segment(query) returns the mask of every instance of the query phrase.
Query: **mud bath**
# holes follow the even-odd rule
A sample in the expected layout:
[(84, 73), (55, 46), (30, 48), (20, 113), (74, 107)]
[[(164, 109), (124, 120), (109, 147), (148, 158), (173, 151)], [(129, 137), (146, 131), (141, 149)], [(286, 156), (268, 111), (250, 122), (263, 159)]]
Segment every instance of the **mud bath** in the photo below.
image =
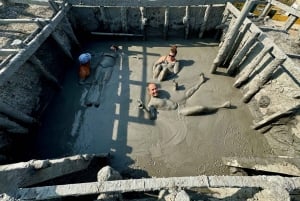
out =
[[(76, 154), (105, 153), (110, 152), (112, 156), (111, 166), (122, 173), (128, 173), (135, 177), (160, 177), (210, 175), (225, 175), (230, 174), (228, 168), (222, 164), (222, 157), (238, 157), (253, 156), (257, 157), (270, 156), (272, 152), (263, 135), (251, 129), (252, 117), (246, 104), (242, 103), (240, 91), (232, 87), (234, 81), (232, 77), (220, 74), (209, 74), (210, 68), (219, 48), (218, 43), (210, 40), (180, 40), (176, 39), (168, 40), (152, 39), (148, 41), (110, 41), (105, 39), (92, 41), (85, 46), (83, 52), (93, 53), (92, 64), (102, 52), (109, 52), (109, 48), (112, 44), (116, 44), (122, 49), (122, 53), (115, 65), (110, 79), (103, 88), (99, 107), (85, 107), (84, 100), (91, 85), (79, 85), (78, 80), (78, 65), (70, 67), (63, 84), (63, 89), (59, 92), (47, 109), (44, 115), (41, 126), (32, 151), (33, 158), (54, 158)], [(209, 78), (187, 102), (179, 105), (179, 109), (183, 107), (199, 104), (207, 106), (217, 105), (229, 100), (234, 107), (230, 109), (221, 109), (214, 114), (187, 117), (178, 114), (178, 110), (170, 111), (158, 111), (156, 120), (149, 120), (144, 112), (138, 109), (138, 98), (147, 104), (148, 97), (146, 87), (148, 82), (152, 82), (152, 64), (162, 55), (168, 54), (170, 45), (178, 45), (178, 51), (177, 58), (180, 62), (181, 70), (175, 79), (178, 83), (178, 90), (174, 92), (172, 79), (159, 83), (160, 88), (167, 92), (172, 100), (179, 100), (186, 89), (190, 88), (199, 78), (200, 71)]]

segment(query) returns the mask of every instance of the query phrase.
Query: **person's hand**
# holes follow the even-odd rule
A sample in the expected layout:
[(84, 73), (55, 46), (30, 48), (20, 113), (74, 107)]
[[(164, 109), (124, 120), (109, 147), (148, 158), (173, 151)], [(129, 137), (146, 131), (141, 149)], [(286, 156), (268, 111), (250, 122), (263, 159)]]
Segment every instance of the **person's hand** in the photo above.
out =
[(145, 109), (145, 105), (143, 104), (141, 100), (136, 101), (138, 102), (138, 108), (142, 110), (143, 109)]

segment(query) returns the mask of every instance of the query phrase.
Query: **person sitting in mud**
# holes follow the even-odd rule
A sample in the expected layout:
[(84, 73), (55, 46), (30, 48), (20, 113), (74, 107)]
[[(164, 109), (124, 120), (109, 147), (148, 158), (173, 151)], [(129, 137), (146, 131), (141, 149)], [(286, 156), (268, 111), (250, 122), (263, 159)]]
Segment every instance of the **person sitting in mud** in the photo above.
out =
[(79, 65), (79, 76), (80, 82), (82, 82), (90, 75), (91, 69), (90, 64), (91, 66), (91, 54), (89, 53), (83, 53), (79, 56), (78, 60), (79, 60), (80, 67)]
[(174, 75), (178, 73), (179, 71), (179, 63), (176, 59), (177, 51), (177, 46), (171, 46), (169, 54), (166, 56), (162, 56), (154, 63), (153, 68), (153, 78), (158, 80), (161, 81), (165, 80), (168, 76), (173, 74)]
[[(144, 110), (150, 114), (150, 119), (155, 119), (156, 117), (156, 109), (161, 110), (174, 110), (178, 108), (179, 104), (173, 100), (167, 99), (160, 97), (159, 91), (157, 85), (154, 83), (149, 83), (147, 89), (148, 87), (148, 93), (150, 96), (150, 100), (147, 107), (143, 104), (140, 101), (139, 108)], [(227, 101), (221, 105), (215, 106), (208, 106), (198, 105), (186, 107), (179, 110), (179, 114), (187, 116), (192, 115), (197, 115), (213, 113), (217, 111), (221, 108), (228, 108), (232, 107), (230, 101)], [(186, 91), (184, 95), (183, 100), (184, 101), (190, 98), (200, 87), (208, 78), (205, 77), (203, 73), (201, 73), (200, 76), (200, 80), (192, 87)]]

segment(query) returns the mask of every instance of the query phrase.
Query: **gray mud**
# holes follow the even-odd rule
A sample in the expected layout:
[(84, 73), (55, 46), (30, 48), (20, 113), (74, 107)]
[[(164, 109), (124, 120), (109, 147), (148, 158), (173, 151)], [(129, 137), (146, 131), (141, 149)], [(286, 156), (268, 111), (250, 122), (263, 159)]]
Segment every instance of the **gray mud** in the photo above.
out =
[[(221, 158), (235, 156), (239, 157), (252, 156), (258, 157), (269, 156), (272, 152), (263, 135), (251, 129), (252, 117), (247, 105), (241, 102), (241, 92), (233, 87), (233, 78), (220, 74), (214, 75), (210, 74), (210, 68), (218, 50), (218, 44), (207, 40), (180, 40), (176, 39), (167, 41), (158, 39), (146, 41), (94, 41), (83, 49), (93, 54), (92, 67), (101, 52), (109, 52), (109, 47), (113, 44), (119, 45), (124, 53), (118, 60), (108, 81), (100, 93), (100, 107), (87, 107), (84, 103), (87, 93), (91, 86), (78, 84), (77, 65), (71, 66), (63, 84), (63, 88), (52, 101), (44, 115), (42, 124), (35, 145), (35, 158), (50, 158), (76, 154), (91, 153), (111, 153), (113, 157), (111, 166), (120, 172), (133, 174), (137, 177), (145, 176), (166, 177), (174, 176), (215, 175), (229, 174), (228, 168), (222, 164)], [(179, 105), (179, 109), (186, 106), (199, 104), (208, 106), (221, 104), (229, 99), (233, 105), (232, 109), (222, 109), (214, 114), (184, 117), (178, 114), (178, 110), (170, 111), (158, 111), (156, 120), (149, 120), (144, 112), (138, 109), (137, 102), (138, 98), (146, 103), (148, 99), (146, 91), (147, 82), (152, 82), (152, 65), (159, 56), (168, 54), (170, 45), (178, 45), (177, 59), (180, 60), (181, 70), (176, 78), (179, 85), (179, 91), (173, 91), (172, 79), (159, 83), (160, 87), (174, 100), (180, 100), (185, 90), (192, 86), (199, 78), (199, 73), (203, 72), (209, 79), (188, 101)]]

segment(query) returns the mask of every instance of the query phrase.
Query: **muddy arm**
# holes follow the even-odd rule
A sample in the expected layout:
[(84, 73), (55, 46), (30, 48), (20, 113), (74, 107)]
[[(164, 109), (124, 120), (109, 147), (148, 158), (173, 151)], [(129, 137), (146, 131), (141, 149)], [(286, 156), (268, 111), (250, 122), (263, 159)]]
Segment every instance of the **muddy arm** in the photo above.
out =
[(152, 120), (156, 119), (156, 112), (157, 114), (156, 109), (155, 107), (151, 105), (147, 107), (143, 104), (141, 100), (138, 100), (138, 108), (144, 111), (148, 114), (150, 119)]

